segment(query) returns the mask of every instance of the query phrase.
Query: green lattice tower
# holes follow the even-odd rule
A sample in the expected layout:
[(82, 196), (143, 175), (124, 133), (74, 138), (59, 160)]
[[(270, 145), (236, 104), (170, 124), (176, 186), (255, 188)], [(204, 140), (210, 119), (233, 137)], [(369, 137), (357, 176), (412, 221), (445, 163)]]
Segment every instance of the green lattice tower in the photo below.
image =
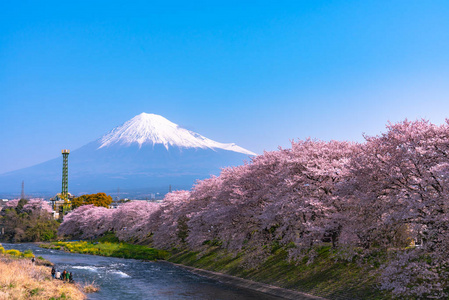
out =
[(62, 180), (62, 185), (61, 198), (66, 199), (68, 198), (68, 156), (71, 150), (65, 149), (62, 150), (63, 160)]

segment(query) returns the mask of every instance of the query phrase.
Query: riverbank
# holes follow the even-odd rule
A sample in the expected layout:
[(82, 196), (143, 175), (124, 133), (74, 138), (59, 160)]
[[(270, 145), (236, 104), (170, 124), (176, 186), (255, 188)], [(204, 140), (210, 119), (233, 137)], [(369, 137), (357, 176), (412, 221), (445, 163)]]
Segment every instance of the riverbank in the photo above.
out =
[(60, 242), (46, 243), (41, 243), (39, 247), (43, 248), (57, 250), (62, 250), (75, 253), (97, 255), (111, 257), (126, 258), (155, 261), (156, 260), (166, 259), (170, 254), (166, 251), (160, 250), (144, 246), (125, 243), (113, 242), (92, 242), (82, 241), (66, 242), (58, 241)]
[(13, 299), (17, 300), (28, 299), (42, 300), (45, 299), (56, 300), (63, 299), (82, 300), (86, 299), (85, 294), (81, 292), (78, 286), (71, 284), (65, 283), (59, 280), (51, 280), (50, 268), (42, 265), (33, 264), (30, 259), (21, 259), (1, 255), (0, 258), (0, 299)]
[(201, 276), (216, 280), (223, 283), (238, 287), (252, 290), (274, 296), (281, 297), (285, 299), (294, 300), (326, 300), (325, 298), (319, 297), (296, 291), (286, 289), (267, 284), (262, 283), (249, 280), (225, 274), (187, 266), (179, 264), (172, 263), (167, 261), (163, 261), (163, 263), (171, 264), (195, 274)]
[[(276, 293), (276, 287), (328, 299), (366, 299), (370, 300), (391, 299), (391, 295), (379, 290), (377, 286), (378, 267), (383, 258), (379, 256), (343, 258), (341, 253), (335, 252), (329, 245), (315, 250), (315, 258), (309, 260), (306, 256), (302, 261), (290, 262), (288, 258), (288, 250), (282, 248), (276, 249), (269, 255), (255, 264), (247, 264), (253, 254), (249, 251), (242, 252), (237, 255), (231, 254), (217, 246), (205, 245), (203, 251), (197, 252), (173, 249), (169, 252), (163, 252), (166, 261), (196, 269), (197, 274), (218, 280), (226, 283), (226, 276), (231, 276), (254, 282), (272, 286), (273, 295), (285, 297), (281, 292)], [(109, 242), (105, 243), (99, 242), (90, 243), (86, 242), (59, 242), (46, 245), (45, 248), (59, 249), (73, 252), (97, 254), (105, 256), (113, 256), (100, 249), (118, 247), (121, 243)], [(242, 282), (241, 287), (249, 288), (264, 292), (262, 288), (258, 289), (257, 284), (253, 285), (249, 282)], [(156, 249), (136, 245), (132, 245), (136, 247), (144, 247), (148, 249), (146, 253), (157, 253)], [(155, 258), (151, 255), (146, 257), (141, 255), (138, 259), (151, 260)], [(239, 286), (239, 282), (229, 277), (232, 282), (227, 283)], [(129, 258), (135, 258), (134, 254), (130, 253)], [(85, 249), (99, 249), (88, 251)], [(205, 270), (205, 273), (198, 270)]]
[(167, 261), (186, 266), (233, 276), (286, 289), (329, 299), (362, 299), (371, 300), (392, 299), (390, 295), (378, 289), (378, 275), (377, 260), (382, 259), (378, 257), (361, 258), (348, 261), (341, 258), (341, 253), (334, 252), (330, 246), (316, 249), (314, 260), (305, 257), (302, 261), (289, 262), (287, 249), (277, 249), (258, 263), (249, 266), (248, 261), (253, 257), (251, 252), (242, 252), (237, 255), (231, 254), (219, 247), (209, 246), (200, 252), (182, 251), (173, 251)]

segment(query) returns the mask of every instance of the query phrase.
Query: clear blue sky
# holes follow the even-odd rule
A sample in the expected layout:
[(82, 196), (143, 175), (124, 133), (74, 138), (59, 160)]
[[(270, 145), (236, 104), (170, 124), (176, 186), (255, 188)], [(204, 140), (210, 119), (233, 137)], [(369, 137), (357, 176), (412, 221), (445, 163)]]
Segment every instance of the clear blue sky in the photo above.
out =
[(172, 121), (212, 139), (222, 142), (233, 142), (257, 153), (289, 146), (289, 139), (310, 138), (362, 141), (362, 132), (372, 135), (382, 132), (387, 121), (424, 118), (440, 125), (449, 114), (449, 1), (268, 1), (3, 1), (0, 8), (0, 173), (32, 165), (59, 156), (62, 148), (76, 149), (95, 139), (141, 112), (160, 114)]

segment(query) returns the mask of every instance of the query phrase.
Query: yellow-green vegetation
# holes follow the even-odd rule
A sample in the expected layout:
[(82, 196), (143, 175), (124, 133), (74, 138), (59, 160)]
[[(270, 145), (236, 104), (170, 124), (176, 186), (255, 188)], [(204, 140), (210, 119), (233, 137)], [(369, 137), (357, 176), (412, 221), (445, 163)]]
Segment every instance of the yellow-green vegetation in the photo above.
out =
[(14, 256), (20, 256), (21, 252), (17, 250), (13, 249), (9, 249), (11, 250), (7, 250), (6, 253), (6, 254)]
[(14, 249), (6, 250), (2, 247), (0, 247), (0, 253), (15, 257), (30, 258), (34, 257), (34, 255), (31, 250), (25, 250), (24, 252), (20, 252), (19, 250)]
[(215, 246), (209, 246), (201, 252), (180, 251), (175, 249), (167, 260), (175, 263), (211, 271), (223, 273), (251, 280), (311, 294), (331, 299), (390, 299), (390, 295), (384, 293), (376, 288), (379, 261), (385, 258), (381, 256), (360, 257), (353, 257), (353, 262), (342, 258), (342, 253), (334, 252), (331, 247), (322, 247), (315, 249), (313, 261), (306, 255), (301, 261), (289, 262), (287, 249), (276, 249), (267, 257), (255, 267), (248, 267), (248, 261), (253, 259), (251, 251), (243, 252), (236, 255), (231, 254)]
[(48, 244), (41, 244), (40, 247), (52, 249), (63, 250), (76, 253), (97, 255), (113, 257), (127, 258), (147, 260), (153, 260), (164, 259), (168, 256), (168, 252), (147, 247), (147, 246), (136, 245), (125, 243), (97, 242), (77, 241), (70, 242), (55, 242)]

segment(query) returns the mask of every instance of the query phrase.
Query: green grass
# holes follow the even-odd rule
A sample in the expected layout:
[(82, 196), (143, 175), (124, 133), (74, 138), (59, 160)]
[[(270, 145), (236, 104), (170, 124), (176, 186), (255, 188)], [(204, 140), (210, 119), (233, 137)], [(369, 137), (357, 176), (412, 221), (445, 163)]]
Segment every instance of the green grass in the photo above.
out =
[(58, 250), (63, 250), (62, 246), (60, 245), (54, 245), (50, 243), (46, 243), (44, 244), (45, 243), (41, 244), (40, 243), (39, 247), (47, 249)]
[(329, 247), (321, 247), (316, 249), (317, 256), (313, 262), (309, 264), (307, 258), (299, 262), (289, 262), (287, 250), (280, 248), (274, 249), (273, 253), (261, 262), (257, 267), (248, 269), (244, 267), (247, 255), (244, 251), (236, 255), (230, 254), (218, 247), (211, 247), (201, 252), (173, 251), (173, 255), (167, 259), (172, 262), (207, 270), (219, 272), (251, 280), (312, 294), (330, 299), (366, 299), (371, 300), (390, 299), (391, 296), (377, 289), (377, 268), (371, 261), (377, 261), (385, 258), (367, 257), (357, 262), (349, 262), (337, 261), (337, 254)]
[(121, 242), (119, 240), (114, 233), (115, 232), (108, 232), (106, 233), (100, 237), (94, 240), (97, 242), (101, 242), (104, 243), (106, 242), (113, 243), (117, 243)]
[(55, 242), (48, 244), (41, 244), (40, 247), (52, 249), (63, 250), (76, 253), (98, 255), (112, 257), (128, 258), (146, 260), (152, 260), (165, 259), (169, 254), (165, 251), (159, 250), (145, 246), (123, 243), (97, 242), (78, 241), (74, 242)]

